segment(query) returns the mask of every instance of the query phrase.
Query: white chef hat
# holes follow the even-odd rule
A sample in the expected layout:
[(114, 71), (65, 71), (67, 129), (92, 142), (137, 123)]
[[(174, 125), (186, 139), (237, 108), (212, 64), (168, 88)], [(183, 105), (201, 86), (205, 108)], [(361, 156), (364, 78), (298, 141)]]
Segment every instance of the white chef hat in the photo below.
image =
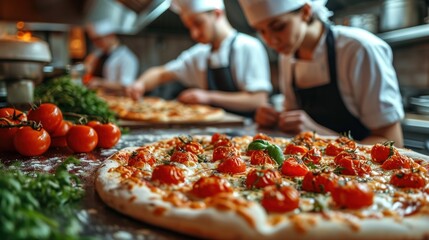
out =
[(217, 9), (221, 9), (221, 10), (225, 9), (223, 0), (172, 0), (171, 5), (171, 9), (176, 13), (180, 14), (184, 14), (199, 13)]
[(276, 16), (296, 10), (300, 8), (306, 3), (311, 4), (314, 15), (324, 22), (328, 21), (328, 17), (332, 16), (332, 12), (325, 7), (327, 0), (239, 0), (241, 6), (250, 25), (253, 25), (259, 22), (268, 18)]
[(118, 28), (113, 22), (108, 19), (103, 19), (94, 22), (87, 25), (87, 29), (88, 33), (91, 37), (97, 37), (108, 36), (106, 35), (117, 33), (118, 29)]

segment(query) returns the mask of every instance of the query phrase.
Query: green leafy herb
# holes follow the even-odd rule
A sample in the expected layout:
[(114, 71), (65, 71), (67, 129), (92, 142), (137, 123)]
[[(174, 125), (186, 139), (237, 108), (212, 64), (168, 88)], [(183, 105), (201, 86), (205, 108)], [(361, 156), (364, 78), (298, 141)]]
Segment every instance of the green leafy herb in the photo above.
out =
[(35, 90), (35, 101), (50, 102), (56, 104), (63, 112), (67, 112), (95, 116), (112, 121), (115, 121), (115, 114), (108, 107), (107, 103), (96, 95), (94, 91), (90, 90), (83, 86), (76, 84), (71, 81), (70, 76), (65, 76), (57, 78), (51, 79), (37, 86)]
[(73, 213), (73, 207), (72, 203), (76, 202), (82, 197), (84, 192), (82, 187), (80, 187), (78, 178), (67, 171), (66, 164), (75, 163), (77, 159), (69, 158), (61, 165), (56, 170), (55, 174), (39, 173), (35, 173), (31, 176), (15, 169), (5, 167), (0, 164), (0, 207), (1, 211), (0, 218), (0, 235), (6, 237), (6, 239), (78, 239), (78, 235), (81, 230), (81, 226)]
[(265, 140), (264, 140), (259, 139), (254, 141), (249, 144), (247, 150), (266, 150), (271, 158), (276, 161), (278, 165), (280, 165), (284, 162), (285, 158), (283, 152), (280, 147)]

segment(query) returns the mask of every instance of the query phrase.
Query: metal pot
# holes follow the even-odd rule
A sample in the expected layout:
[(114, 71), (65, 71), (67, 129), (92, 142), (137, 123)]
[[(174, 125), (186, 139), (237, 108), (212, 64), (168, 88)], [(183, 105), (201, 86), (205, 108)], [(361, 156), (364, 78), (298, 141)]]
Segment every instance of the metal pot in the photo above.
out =
[(426, 14), (425, 1), (421, 0), (385, 0), (382, 4), (381, 8), (380, 17), (380, 24), (379, 28), (381, 32), (389, 31), (404, 28), (415, 26), (423, 23), (424, 18)]

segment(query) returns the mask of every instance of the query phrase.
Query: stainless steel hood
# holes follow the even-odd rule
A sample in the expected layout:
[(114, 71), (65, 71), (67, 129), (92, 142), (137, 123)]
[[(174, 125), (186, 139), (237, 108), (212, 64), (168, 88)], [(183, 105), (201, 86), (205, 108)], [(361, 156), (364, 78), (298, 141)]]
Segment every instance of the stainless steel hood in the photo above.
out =
[(120, 34), (136, 34), (139, 32), (157, 18), (169, 8), (170, 4), (170, 0), (93, 0), (92, 6), (91, 6), (86, 18), (86, 21), (93, 21), (101, 19), (108, 18), (120, 28)]

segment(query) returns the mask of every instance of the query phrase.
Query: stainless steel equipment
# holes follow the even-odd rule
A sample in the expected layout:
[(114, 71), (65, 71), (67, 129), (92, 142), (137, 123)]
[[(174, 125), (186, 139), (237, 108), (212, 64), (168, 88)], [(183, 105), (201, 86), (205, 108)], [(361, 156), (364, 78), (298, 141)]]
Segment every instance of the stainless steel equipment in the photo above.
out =
[(6, 99), (9, 104), (21, 104), (33, 102), (34, 86), (42, 81), (43, 75), (43, 66), (51, 61), (52, 57), (47, 43), (38, 39), (28, 35), (18, 36), (6, 36), (8, 35), (0, 37), (0, 99)]

